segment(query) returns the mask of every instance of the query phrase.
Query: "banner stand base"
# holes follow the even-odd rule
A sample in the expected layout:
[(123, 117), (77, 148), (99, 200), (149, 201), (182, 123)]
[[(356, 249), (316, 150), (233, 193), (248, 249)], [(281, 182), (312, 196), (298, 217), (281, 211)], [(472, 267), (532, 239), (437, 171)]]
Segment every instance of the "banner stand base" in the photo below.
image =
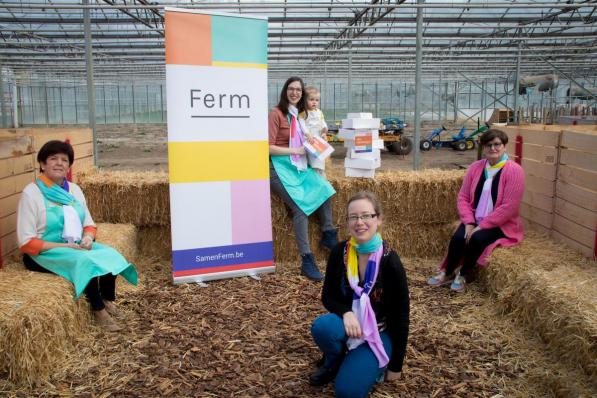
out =
[(173, 284), (190, 283), (196, 283), (203, 287), (207, 284), (203, 282), (214, 280), (237, 277), (247, 276), (257, 280), (260, 280), (259, 274), (271, 273), (275, 272), (275, 266), (271, 266), (267, 267), (262, 267), (250, 269), (239, 270), (220, 272), (209, 274), (194, 275), (177, 277), (173, 278)]

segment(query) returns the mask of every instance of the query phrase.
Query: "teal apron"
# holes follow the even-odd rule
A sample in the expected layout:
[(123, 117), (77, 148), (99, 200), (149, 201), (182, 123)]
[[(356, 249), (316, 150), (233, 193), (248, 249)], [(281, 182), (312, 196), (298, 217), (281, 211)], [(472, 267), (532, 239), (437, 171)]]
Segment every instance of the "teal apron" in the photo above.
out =
[(289, 155), (270, 156), (276, 172), (289, 195), (300, 209), (308, 216), (316, 210), (329, 198), (336, 193), (331, 184), (323, 177), (310, 167), (303, 171), (299, 172), (296, 167), (292, 164)]
[[(34, 261), (44, 268), (64, 278), (73, 283), (75, 290), (75, 298), (79, 297), (91, 279), (97, 277), (108, 274), (121, 275), (129, 282), (136, 285), (138, 281), (137, 272), (133, 265), (127, 262), (125, 258), (114, 249), (109, 246), (93, 242), (91, 250), (79, 250), (65, 247), (55, 248), (45, 251), (36, 256), (31, 256)], [(48, 199), (44, 197), (46, 212), (46, 229), (41, 239), (48, 242), (63, 243), (62, 235), (64, 220), (64, 212), (61, 205), (50, 205)], [(72, 205), (75, 209), (83, 223), (85, 215), (84, 207), (76, 200)]]

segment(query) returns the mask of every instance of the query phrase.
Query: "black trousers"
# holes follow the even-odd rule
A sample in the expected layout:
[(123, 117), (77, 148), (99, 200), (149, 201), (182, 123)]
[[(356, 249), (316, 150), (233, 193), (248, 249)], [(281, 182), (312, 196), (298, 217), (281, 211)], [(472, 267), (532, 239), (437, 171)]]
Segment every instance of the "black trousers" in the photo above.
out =
[(459, 274), (468, 280), (474, 271), (477, 261), (485, 248), (499, 239), (506, 237), (500, 228), (484, 229), (479, 230), (472, 235), (467, 243), (465, 239), (465, 226), (462, 222), (450, 240), (447, 257), (446, 275), (452, 275), (462, 259), (463, 264)]
[[(93, 310), (96, 311), (103, 310), (105, 307), (103, 300), (111, 301), (115, 301), (115, 284), (116, 276), (111, 274), (107, 274), (96, 278), (92, 278), (85, 289), (84, 292)], [(41, 266), (31, 258), (28, 254), (23, 254), (23, 263), (28, 270), (37, 272), (52, 273)]]

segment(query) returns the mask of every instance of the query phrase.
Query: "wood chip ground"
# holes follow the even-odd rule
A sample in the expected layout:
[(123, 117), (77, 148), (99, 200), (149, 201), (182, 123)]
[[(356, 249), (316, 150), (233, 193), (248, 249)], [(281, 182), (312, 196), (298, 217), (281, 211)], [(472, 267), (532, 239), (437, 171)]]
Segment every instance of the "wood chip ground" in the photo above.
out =
[[(78, 352), (70, 353), (63, 367), (50, 380), (40, 381), (36, 387), (19, 387), (0, 379), (0, 395), (11, 397), (47, 396), (124, 397), (333, 397), (332, 387), (316, 388), (309, 386), (307, 378), (320, 355), (309, 333), (311, 321), (324, 311), (320, 302), (320, 285), (298, 276), (298, 264), (279, 264), (277, 273), (263, 276), (261, 281), (243, 278), (210, 282), (206, 289), (195, 284), (171, 285), (170, 263), (158, 260), (142, 259), (138, 263), (142, 279), (142, 287), (122, 289), (119, 304), (126, 314), (125, 331), (111, 335), (95, 328), (80, 343)], [(404, 397), (503, 397), (556, 396), (543, 375), (555, 375), (558, 359), (541, 356), (541, 342), (531, 335), (525, 335), (513, 321), (499, 316), (492, 306), (487, 293), (475, 285), (466, 294), (458, 295), (446, 289), (433, 289), (425, 286), (425, 279), (433, 270), (439, 259), (425, 260), (405, 258), (404, 262), (409, 277), (411, 300), (411, 332), (402, 380), (377, 384), (371, 396), (375, 398)]]

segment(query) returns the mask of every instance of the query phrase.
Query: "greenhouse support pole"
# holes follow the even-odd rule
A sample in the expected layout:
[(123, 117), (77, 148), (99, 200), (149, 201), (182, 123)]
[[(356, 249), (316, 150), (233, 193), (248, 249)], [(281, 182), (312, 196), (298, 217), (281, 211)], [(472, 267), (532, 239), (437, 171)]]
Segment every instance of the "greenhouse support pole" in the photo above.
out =
[(517, 110), (520, 85), (520, 71), (521, 55), (522, 47), (520, 41), (518, 44), (518, 52), (516, 64), (516, 71), (515, 80), (513, 104), (514, 118), (514, 123), (517, 124), (520, 122), (519, 117)]
[[(420, 127), (421, 117), (420, 113), (421, 109), (421, 90), (422, 54), (422, 42), (423, 8), (419, 8), (417, 8), (416, 27), (416, 59), (415, 82), (415, 110), (414, 121), (415, 127), (413, 147), (414, 147), (413, 166), (413, 170), (419, 170), (419, 157)], [(417, 4), (422, 4), (425, 0), (417, 0)]]
[(482, 108), (483, 112), (481, 116), (481, 117), (484, 123), (486, 120), (486, 116), (487, 114), (485, 106), (485, 89), (486, 81), (484, 78), (481, 84), (480, 101), (481, 110)]
[(439, 91), (438, 98), (438, 120), (441, 126), (442, 120), (442, 90), (443, 70), (440, 70), (439, 82), (438, 91)]
[(0, 64), (0, 127), (4, 128), (8, 126), (8, 115), (5, 98), (5, 85), (2, 66)]
[(12, 91), (13, 110), (12, 114), (13, 118), (13, 128), (18, 128), (19, 126), (19, 122), (18, 101), (18, 93), (19, 91), (17, 86), (16, 79), (15, 82), (13, 86), (12, 87), (13, 93)]
[(50, 123), (49, 116), (49, 104), (48, 91), (47, 82), (45, 82), (43, 87), (44, 87), (45, 106), (44, 111), (45, 109), (45, 123), (47, 127)]
[[(84, 26), (85, 46), (86, 62), (87, 84), (88, 110), (88, 124), (92, 131), (93, 141), (93, 147), (94, 165), (98, 166), (98, 158), (95, 113), (96, 108), (95, 97), (93, 61), (91, 35), (90, 20), (90, 8), (83, 8), (84, 20)], [(83, 0), (83, 5), (88, 6), (89, 4), (89, 0)]]
[(347, 89), (347, 113), (351, 113), (352, 99), (352, 95), (351, 97), (352, 91), (352, 43), (349, 44), (348, 61), (348, 68)]
[(459, 82), (457, 81), (455, 82), (454, 83), (454, 95), (453, 104), (454, 112), (453, 119), (454, 123), (456, 123), (458, 118), (457, 111), (458, 113), (458, 104)]

